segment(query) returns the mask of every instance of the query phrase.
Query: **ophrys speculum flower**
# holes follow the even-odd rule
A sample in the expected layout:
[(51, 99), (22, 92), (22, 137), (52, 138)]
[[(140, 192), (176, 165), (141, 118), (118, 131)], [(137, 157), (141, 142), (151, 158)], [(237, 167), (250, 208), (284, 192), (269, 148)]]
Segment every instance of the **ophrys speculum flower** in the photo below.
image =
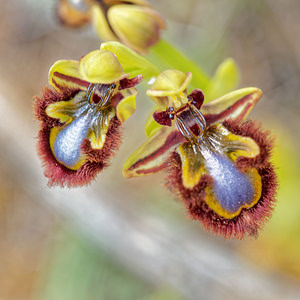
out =
[(261, 90), (254, 88), (248, 88), (235, 91), (207, 104), (203, 104), (204, 96), (200, 90), (195, 90), (188, 95), (186, 88), (186, 79), (191, 75), (169, 70), (161, 75), (148, 93), (160, 107), (152, 116), (162, 127), (152, 134), (145, 143), (130, 156), (125, 165), (123, 172), (126, 177), (139, 176), (154, 173), (165, 168), (168, 173), (166, 184), (184, 203), (190, 215), (201, 222), (205, 227), (228, 238), (233, 237), (241, 238), (246, 234), (255, 236), (264, 223), (270, 216), (275, 203), (276, 178), (273, 168), (269, 161), (272, 144), (272, 140), (266, 132), (261, 131), (260, 127), (253, 121), (242, 122), (261, 96)]
[(138, 91), (133, 87), (143, 79), (139, 76), (129, 79), (129, 75), (124, 73), (122, 67), (113, 53), (103, 50), (96, 50), (83, 57), (80, 61), (62, 60), (55, 63), (49, 71), (49, 82), (56, 90), (45, 89), (41, 98), (36, 98), (35, 107), (36, 116), (41, 122), (41, 129), (39, 135), (38, 149), (45, 166), (45, 174), (49, 179), (49, 185), (76, 186), (89, 183), (96, 175), (100, 171), (107, 166), (111, 157), (118, 148), (121, 140), (121, 125), (135, 110), (135, 99)]

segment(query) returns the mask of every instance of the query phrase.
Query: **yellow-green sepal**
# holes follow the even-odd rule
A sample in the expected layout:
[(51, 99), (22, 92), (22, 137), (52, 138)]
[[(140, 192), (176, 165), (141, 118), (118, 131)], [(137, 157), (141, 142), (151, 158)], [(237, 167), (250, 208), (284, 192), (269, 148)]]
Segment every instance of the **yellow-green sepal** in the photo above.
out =
[(153, 174), (167, 167), (168, 162), (168, 158), (171, 152), (175, 149), (178, 144), (182, 142), (182, 138), (181, 134), (172, 127), (163, 126), (160, 130), (155, 133), (128, 158), (123, 167), (123, 175), (127, 178), (148, 175)]
[(147, 91), (147, 95), (152, 96), (157, 96), (155, 97), (162, 96), (167, 96), (177, 94), (185, 90), (190, 82), (192, 78), (192, 74), (190, 72), (186, 73), (186, 74), (180, 71), (172, 69), (168, 69), (170, 70), (166, 70), (159, 74), (152, 86), (150, 90)]
[(226, 119), (231, 118), (234, 120), (241, 121), (245, 119), (254, 107), (257, 102), (262, 96), (262, 92), (259, 88), (251, 87), (243, 88), (229, 93), (215, 100), (205, 104), (201, 108), (201, 112), (205, 117), (208, 123), (212, 123), (221, 122)]
[(124, 71), (116, 56), (112, 52), (104, 50), (94, 50), (86, 55), (80, 60), (79, 65), (79, 70), (81, 75), (83, 79), (91, 83), (98, 83), (109, 84), (120, 81), (122, 79), (129, 76)]
[(140, 74), (142, 75), (144, 79), (149, 79), (152, 77), (156, 77), (161, 71), (146, 59), (129, 48), (118, 42), (112, 41), (110, 42), (102, 43), (100, 47), (101, 50), (105, 50), (110, 51), (116, 55), (125, 72), (131, 75), (129, 77), (134, 77)]
[(231, 91), (237, 87), (239, 83), (240, 79), (240, 72), (238, 67), (235, 61), (231, 58), (227, 58), (219, 65), (216, 71), (214, 76), (211, 80), (205, 92), (205, 96), (206, 102), (208, 102), (221, 96)]
[(116, 113), (117, 117), (121, 122), (122, 123), (124, 122), (135, 112), (136, 108), (136, 97), (138, 93), (136, 89), (134, 88), (128, 88), (130, 89), (125, 89), (120, 91), (123, 97), (123, 99), (117, 104), (116, 109)]
[(89, 83), (83, 80), (79, 70), (79, 62), (74, 60), (58, 60), (50, 68), (48, 77), (50, 85), (52, 85), (56, 90), (60, 90), (65, 87), (77, 89), (86, 89)]

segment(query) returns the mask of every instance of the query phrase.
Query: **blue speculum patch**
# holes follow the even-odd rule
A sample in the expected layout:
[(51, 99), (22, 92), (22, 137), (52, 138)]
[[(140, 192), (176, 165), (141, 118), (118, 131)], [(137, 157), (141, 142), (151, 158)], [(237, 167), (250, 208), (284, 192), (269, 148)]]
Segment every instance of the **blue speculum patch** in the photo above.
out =
[(90, 109), (86, 113), (84, 113), (74, 120), (68, 125), (60, 131), (56, 138), (54, 143), (53, 150), (55, 156), (57, 160), (66, 166), (70, 168), (74, 167), (79, 160), (81, 155), (80, 150), (83, 139), (87, 137), (92, 114)]
[(210, 175), (214, 180), (213, 187), (216, 199), (222, 208), (231, 213), (237, 212), (242, 206), (251, 204), (254, 198), (255, 192), (251, 181), (245, 174), (238, 170), (234, 164), (225, 156), (215, 153), (207, 153), (205, 157), (207, 164), (206, 164)]

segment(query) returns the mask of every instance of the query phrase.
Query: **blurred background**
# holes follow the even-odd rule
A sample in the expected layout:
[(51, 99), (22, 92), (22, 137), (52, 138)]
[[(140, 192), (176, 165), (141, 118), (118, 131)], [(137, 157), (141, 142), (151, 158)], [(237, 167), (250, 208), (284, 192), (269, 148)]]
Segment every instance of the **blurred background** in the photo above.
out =
[(212, 75), (219, 63), (227, 57), (235, 58), (241, 72), (240, 87), (258, 86), (265, 94), (249, 117), (263, 121), (264, 128), (270, 129), (277, 138), (273, 159), (277, 168), (280, 183), (277, 206), (272, 218), (257, 239), (245, 239), (241, 241), (226, 241), (204, 231), (201, 225), (188, 219), (180, 203), (175, 202), (162, 185), (162, 175), (126, 180), (122, 176), (121, 169), (126, 158), (145, 138), (141, 129), (152, 103), (141, 92), (137, 101), (138, 110), (127, 123), (123, 144), (112, 165), (87, 188), (71, 190), (55, 188), (48, 189), (39, 160), (36, 156), (36, 138), (39, 125), (32, 117), (32, 97), (41, 94), (41, 88), (47, 84), (48, 69), (58, 59), (76, 59), (100, 46), (100, 41), (90, 26), (77, 30), (66, 28), (60, 25), (56, 17), (56, 0), (0, 0), (0, 300), (68, 300), (103, 299), (112, 300), (135, 299), (147, 300), (222, 299), (300, 299), (300, 165), (299, 161), (300, 137), (299, 131), (300, 93), (300, 0), (155, 0), (149, 1), (167, 20), (167, 30), (162, 34), (164, 38), (175, 45)]

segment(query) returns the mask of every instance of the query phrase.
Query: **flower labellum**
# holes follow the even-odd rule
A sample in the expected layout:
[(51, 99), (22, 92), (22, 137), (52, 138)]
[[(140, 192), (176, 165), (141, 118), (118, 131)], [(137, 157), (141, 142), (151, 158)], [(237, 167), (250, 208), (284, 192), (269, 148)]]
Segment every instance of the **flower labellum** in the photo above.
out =
[(243, 121), (261, 96), (261, 91), (256, 88), (246, 88), (232, 92), (207, 104), (203, 104), (204, 96), (201, 90), (195, 90), (188, 95), (186, 91), (186, 81), (190, 75), (181, 73), (175, 70), (169, 70), (162, 73), (147, 93), (159, 107), (153, 114), (153, 118), (161, 127), (148, 137), (147, 141), (130, 156), (124, 166), (123, 172), (126, 177), (139, 176), (156, 173), (161, 170), (167, 170), (166, 185), (184, 204), (191, 218), (201, 222), (206, 229), (222, 235), (226, 238), (242, 238), (246, 234), (253, 236), (257, 236), (259, 230), (270, 216), (275, 204), (275, 195), (277, 183), (273, 165), (269, 162), (272, 145), (272, 139), (267, 132), (262, 131), (254, 121)]
[(273, 167), (269, 162), (270, 151), (272, 147), (272, 142), (268, 133), (261, 131), (260, 127), (253, 120), (242, 123), (228, 119), (222, 123), (214, 124), (206, 127), (203, 123), (199, 122), (204, 130), (200, 135), (195, 134), (195, 130), (187, 125), (184, 115), (179, 122), (183, 124), (183, 132), (187, 141), (179, 146), (170, 156), (166, 181), (168, 188), (176, 194), (184, 203), (191, 217), (201, 222), (205, 228), (213, 230), (216, 234), (220, 234), (227, 238), (241, 238), (246, 234), (256, 237), (263, 224), (270, 216), (275, 203), (276, 177)]
[(109, 160), (120, 145), (121, 137), (121, 125), (135, 110), (135, 99), (138, 91), (133, 87), (143, 79), (140, 75), (130, 79), (124, 72), (115, 55), (107, 50), (96, 50), (83, 57), (80, 61), (62, 60), (55, 63), (49, 71), (49, 82), (56, 90), (45, 88), (42, 97), (36, 97), (34, 108), (37, 119), (41, 121), (38, 144), (38, 151), (45, 167), (45, 176), (49, 178), (49, 185), (78, 186), (89, 183), (96, 175), (100, 171), (109, 164)]

